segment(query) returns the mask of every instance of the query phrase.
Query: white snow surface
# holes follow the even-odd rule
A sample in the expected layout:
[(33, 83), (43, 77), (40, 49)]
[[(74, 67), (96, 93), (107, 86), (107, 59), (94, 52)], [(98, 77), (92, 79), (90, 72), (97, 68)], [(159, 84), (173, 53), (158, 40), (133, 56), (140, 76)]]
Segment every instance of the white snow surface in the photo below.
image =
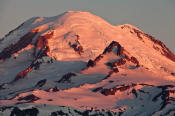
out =
[[(51, 113), (60, 110), (73, 116), (82, 115), (74, 112), (75, 108), (81, 112), (94, 108), (90, 115), (97, 113), (96, 115), (101, 115), (94, 111), (98, 110), (106, 115), (103, 109), (106, 111), (111, 111), (112, 115), (120, 116), (122, 111), (122, 116), (158, 116), (165, 115), (170, 116), (174, 114), (175, 110), (175, 102), (173, 102), (175, 95), (172, 91), (175, 91), (175, 62), (162, 54), (161, 45), (156, 44), (143, 34), (139, 36), (134, 30), (138, 30), (143, 33), (144, 32), (133, 26), (128, 24), (113, 26), (101, 18), (88, 12), (74, 11), (69, 11), (60, 15), (52, 17), (36, 17), (26, 21), (24, 24), (14, 30), (3, 38), (0, 42), (0, 53), (7, 47), (16, 43), (24, 36), (28, 33), (38, 32), (31, 43), (26, 47), (12, 54), (10, 58), (2, 59), (0, 54), (0, 115), (5, 116), (10, 114), (14, 106), (24, 109), (34, 107), (39, 108), (39, 116), (47, 115), (51, 115)], [(139, 62), (140, 67), (137, 68), (133, 62), (126, 60), (126, 64), (117, 67), (120, 72), (114, 73), (107, 78), (107, 76), (112, 69), (106, 65), (108, 62), (121, 60), (123, 56), (116, 55), (115, 50), (109, 53), (103, 54), (102, 53), (109, 44), (113, 41), (118, 42), (125, 50), (125, 52), (129, 57), (134, 56)], [(29, 68), (32, 64), (37, 62), (40, 63), (38, 68), (32, 67), (30, 71), (21, 78), (14, 81), (18, 74)], [(43, 42), (48, 49), (45, 56), (39, 57), (34, 56), (34, 52), (35, 50), (37, 55), (43, 49), (40, 44), (36, 45), (37, 41)], [(88, 61), (93, 60), (100, 55), (101, 53), (103, 57), (101, 60), (97, 62), (95, 66), (91, 67), (87, 67)], [(18, 99), (32, 94), (40, 99), (32, 101), (24, 100), (21, 101)], [(104, 89), (114, 90), (114, 88), (119, 88), (125, 86), (124, 90), (118, 90), (111, 94), (108, 95), (103, 93)], [(76, 44), (83, 47), (81, 54), (72, 46)], [(42, 86), (37, 85), (37, 83), (42, 80), (46, 80)], [(13, 107), (2, 111), (1, 108), (11, 106)], [(164, 89), (163, 90), (160, 86), (172, 85)], [(169, 91), (168, 98), (163, 95)], [(169, 103), (163, 107), (163, 104), (168, 101)], [(58, 89), (58, 91), (53, 91), (54, 87)], [(64, 76), (72, 73), (73, 76)], [(102, 88), (96, 91), (93, 90), (98, 88)], [(159, 50), (154, 49), (156, 46)], [(71, 109), (71, 113), (67, 111)]]

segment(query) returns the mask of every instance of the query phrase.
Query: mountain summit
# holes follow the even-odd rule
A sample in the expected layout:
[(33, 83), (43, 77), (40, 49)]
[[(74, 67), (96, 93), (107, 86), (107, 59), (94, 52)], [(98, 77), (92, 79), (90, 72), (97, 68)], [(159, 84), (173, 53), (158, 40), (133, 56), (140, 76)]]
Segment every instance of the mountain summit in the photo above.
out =
[(131, 25), (127, 24), (116, 26), (110, 24), (101, 18), (90, 13), (77, 11), (69, 11), (60, 15), (52, 17), (35, 17), (28, 20), (15, 29), (10, 32), (0, 40), (0, 113), (3, 115), (30, 115), (32, 116), (37, 115), (41, 116), (46, 115), (50, 116), (65, 115), (100, 115), (133, 116), (137, 115), (142, 116), (149, 116), (173, 115), (174, 110), (175, 88), (175, 55), (159, 40)]

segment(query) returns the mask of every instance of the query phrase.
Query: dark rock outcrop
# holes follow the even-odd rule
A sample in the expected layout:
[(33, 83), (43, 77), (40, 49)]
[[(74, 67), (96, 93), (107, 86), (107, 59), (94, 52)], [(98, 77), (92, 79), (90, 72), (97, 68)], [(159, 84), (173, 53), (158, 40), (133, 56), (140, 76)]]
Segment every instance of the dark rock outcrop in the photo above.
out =
[(74, 44), (70, 45), (72, 48), (74, 48), (75, 52), (76, 51), (80, 56), (82, 52), (83, 54), (83, 47), (81, 45), (77, 44)]
[(97, 88), (96, 88), (91, 91), (96, 92), (97, 92), (103, 89), (103, 87), (99, 87)]
[(90, 59), (87, 64), (87, 68), (90, 67), (94, 67), (104, 56), (105, 55), (108, 53), (112, 52), (113, 48), (114, 48), (115, 46), (117, 51), (113, 51), (114, 52), (116, 52), (116, 55), (122, 57), (116, 61), (108, 62), (105, 64), (110, 67), (111, 71), (109, 71), (107, 75), (104, 79), (106, 79), (112, 75), (114, 73), (118, 73), (119, 71), (118, 66), (120, 66), (126, 64), (126, 61), (129, 61), (137, 65), (135, 66), (138, 67), (139, 67), (139, 62), (136, 58), (132, 56), (130, 57), (126, 54), (124, 53), (126, 52), (124, 48), (117, 42), (116, 41), (112, 41), (109, 45), (109, 46), (105, 48), (104, 52), (98, 56), (93, 60)]
[[(49, 38), (50, 40), (54, 34), (53, 30), (52, 32), (46, 34), (42, 36), (40, 36), (38, 37), (36, 43), (35, 41), (35, 46), (37, 47), (35, 47), (33, 55), (35, 56), (35, 60), (44, 57), (42, 56), (47, 56), (47, 52), (49, 52), (48, 42)], [(40, 50), (39, 51), (39, 52), (36, 51)]]
[(13, 108), (13, 106), (1, 106), (0, 108), (0, 112), (4, 112), (5, 110)]
[(74, 73), (70, 73), (72, 72), (68, 73), (64, 75), (63, 76), (58, 82), (58, 83), (62, 83), (66, 82), (70, 83), (71, 82), (71, 78), (72, 76), (76, 76), (76, 74)]
[(3, 87), (5, 84), (1, 84), (0, 86), (0, 90), (6, 89)]
[(33, 70), (39, 70), (40, 66), (41, 63), (42, 65), (42, 62), (37, 61), (35, 62), (34, 62), (29, 66), (35, 69)]
[(68, 116), (68, 113), (64, 113), (61, 109), (60, 111), (53, 112), (52, 111), (51, 116), (60, 116), (64, 115)]
[[(137, 37), (144, 42), (143, 39), (142, 35), (143, 36), (146, 37), (156, 45), (153, 45), (153, 48), (158, 51), (160, 51), (162, 55), (163, 55), (169, 59), (175, 62), (175, 54), (174, 54), (166, 47), (164, 43), (154, 37), (139, 30), (135, 28), (130, 27), (130, 26), (125, 25), (121, 27), (122, 29), (127, 28), (131, 29), (132, 31), (136, 33)], [(161, 51), (158, 47), (154, 46), (157, 45), (161, 47)]]
[(39, 112), (40, 111), (36, 108), (27, 109), (21, 110), (17, 107), (15, 107), (11, 113), (10, 116), (37, 116), (37, 115)]
[[(59, 87), (58, 89), (56, 85), (55, 87), (44, 90), (47, 92), (58, 92), (59, 91)], [(56, 82), (57, 82), (57, 81), (56, 80)]]
[(80, 43), (79, 40), (79, 35), (75, 35), (76, 37), (75, 43), (73, 43), (69, 42), (69, 46), (73, 48), (75, 52), (76, 52), (80, 55), (84, 52), (83, 49), (83, 48)]
[(30, 102), (36, 101), (40, 99), (40, 98), (32, 94), (28, 95), (24, 97), (20, 97), (16, 100), (20, 101), (23, 100)]
[(87, 64), (87, 67), (94, 67), (97, 63), (98, 62), (104, 57), (104, 54), (105, 56), (107, 52), (108, 53), (112, 52), (113, 48), (116, 47), (117, 47), (116, 55), (121, 56), (123, 54), (124, 48), (122, 47), (121, 46), (118, 42), (114, 41), (113, 41), (108, 45), (110, 46), (106, 47), (102, 54), (99, 55), (93, 60), (90, 59)]
[(136, 99), (138, 95), (136, 90), (134, 89), (132, 89), (132, 93), (135, 95)]
[(126, 63), (126, 60), (122, 58), (116, 61), (106, 63), (106, 65), (112, 68), (115, 67), (123, 65)]
[(38, 82), (37, 83), (35, 86), (36, 87), (40, 87), (44, 86), (47, 81), (47, 79), (42, 79), (44, 80), (41, 80)]
[(18, 81), (20, 79), (24, 78), (28, 73), (32, 71), (32, 68), (30, 67), (26, 69), (21, 72), (19, 72), (15, 78), (11, 83)]
[[(38, 37), (36, 42), (35, 44), (34, 53), (33, 53), (35, 57), (30, 66), (24, 70), (18, 73), (14, 80), (10, 83), (12, 83), (18, 80), (23, 78), (30, 72), (34, 69), (34, 70), (38, 70), (40, 66), (43, 63), (39, 61), (36, 60), (43, 58), (41, 57), (46, 56), (47, 56), (47, 53), (49, 50), (47, 43), (48, 45), (48, 39), (49, 39), (53, 36), (54, 32), (50, 32), (52, 33), (45, 34), (44, 36), (40, 36)], [(23, 37), (22, 38), (19, 42), (16, 42), (18, 43), (14, 45), (20, 44), (24, 44), (23, 46), (25, 46), (25, 41), (26, 43), (27, 41), (26, 46), (27, 44), (28, 46), (29, 42), (30, 44), (33, 38), (29, 38), (30, 36), (34, 37), (38, 32), (37, 33), (37, 29), (36, 32), (32, 32), (34, 31), (36, 30), (34, 30), (31, 31), (31, 32)], [(39, 52), (37, 53), (36, 54), (36, 49), (39, 49)], [(33, 35), (30, 35), (30, 33), (33, 33)], [(25, 40), (26, 39), (28, 40)], [(53, 60), (52, 61), (53, 63)]]
[(126, 62), (126, 60), (122, 58), (120, 59), (117, 61), (116, 61), (112, 63), (116, 66), (120, 66), (125, 64)]
[(170, 73), (172, 74), (170, 75), (175, 76), (175, 73), (173, 72)]
[(94, 61), (90, 59), (87, 64), (87, 67), (91, 67), (95, 66), (95, 65)]
[(139, 62), (136, 58), (132, 56), (130, 60), (131, 60), (132, 63), (136, 64), (136, 67), (139, 67)]
[[(156, 44), (160, 46), (161, 46), (162, 52), (160, 53), (169, 59), (175, 62), (175, 55), (168, 49), (164, 43), (157, 39), (147, 34), (143, 33), (146, 37), (148, 37), (152, 42), (153, 40), (154, 44)], [(156, 48), (155, 50), (157, 50)]]
[(117, 114), (116, 112), (101, 110), (103, 111), (97, 110), (93, 110), (93, 108), (89, 110), (86, 110), (82, 111), (77, 109), (71, 110), (69, 108), (67, 109), (68, 111), (59, 110), (51, 113), (51, 116), (64, 116), (62, 115), (67, 116), (71, 115), (75, 116), (73, 115), (87, 116), (107, 116), (105, 115), (109, 116), (113, 116)]
[(118, 91), (122, 91), (121, 92), (129, 89), (135, 86), (136, 86), (136, 84), (133, 84), (129, 85), (125, 85), (127, 86), (123, 85), (122, 87), (117, 87), (106, 89), (106, 88), (101, 90), (101, 92), (100, 90), (101, 94), (106, 95), (104, 96), (112, 95), (116, 95), (114, 94)]
[(95, 64), (101, 60), (104, 56), (100, 54), (100, 55), (95, 58), (94, 63)]
[(31, 43), (33, 38), (35, 37), (38, 32), (36, 30), (35, 32), (31, 31), (22, 37), (20, 39), (16, 44), (12, 44), (4, 49), (0, 54), (0, 60), (4, 60), (11, 57), (11, 55), (26, 47)]
[(52, 92), (58, 92), (60, 90), (56, 87), (55, 86), (52, 90)]
[(110, 46), (106, 47), (103, 53), (104, 54), (111, 52), (114, 47), (117, 47), (117, 53), (115, 53), (119, 56), (121, 56), (123, 52), (124, 48), (117, 42), (116, 41), (112, 41), (109, 45)]
[(170, 93), (173, 93), (174, 95), (175, 91), (175, 90), (167, 90), (170, 88), (174, 88), (174, 86), (170, 85), (166, 85), (162, 86), (160, 86), (156, 87), (162, 89), (162, 91), (155, 96), (152, 100), (154, 102), (156, 102), (160, 97), (162, 100), (161, 106), (159, 110), (160, 111), (165, 108), (169, 103), (170, 105), (172, 101), (175, 101), (175, 98), (171, 98), (170, 95)]

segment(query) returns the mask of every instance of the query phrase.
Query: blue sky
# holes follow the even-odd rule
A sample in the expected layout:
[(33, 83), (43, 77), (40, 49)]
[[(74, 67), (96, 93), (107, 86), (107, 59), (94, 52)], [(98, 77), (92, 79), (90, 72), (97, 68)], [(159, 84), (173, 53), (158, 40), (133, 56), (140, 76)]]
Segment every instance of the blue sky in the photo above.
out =
[(104, 18), (106, 20), (111, 24), (116, 25), (128, 23), (133, 25), (139, 28), (145, 32), (152, 35), (157, 38), (164, 42), (174, 53), (175, 51), (175, 0), (0, 0), (0, 37), (2, 37), (11, 30), (15, 28), (23, 22), (28, 19), (35, 16), (54, 16), (62, 13), (69, 10), (74, 10), (87, 11)]

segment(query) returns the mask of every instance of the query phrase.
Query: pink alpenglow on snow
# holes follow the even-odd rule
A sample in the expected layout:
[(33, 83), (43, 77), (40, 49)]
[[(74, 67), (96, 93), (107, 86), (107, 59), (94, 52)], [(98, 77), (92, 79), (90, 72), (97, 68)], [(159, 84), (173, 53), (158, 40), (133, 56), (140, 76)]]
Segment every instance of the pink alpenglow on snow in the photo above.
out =
[(141, 30), (131, 25), (127, 24), (116, 26), (110, 24), (106, 21), (99, 17), (87, 12), (73, 11), (69, 11), (60, 15), (52, 17), (35, 17), (28, 20), (2, 38), (0, 41), (0, 114), (6, 116), (11, 115), (22, 116), (20, 115), (41, 116), (48, 116), (71, 115), (76, 116), (80, 115), (87, 116), (95, 115), (128, 116), (173, 116), (175, 107), (175, 55), (159, 40), (145, 33)]

